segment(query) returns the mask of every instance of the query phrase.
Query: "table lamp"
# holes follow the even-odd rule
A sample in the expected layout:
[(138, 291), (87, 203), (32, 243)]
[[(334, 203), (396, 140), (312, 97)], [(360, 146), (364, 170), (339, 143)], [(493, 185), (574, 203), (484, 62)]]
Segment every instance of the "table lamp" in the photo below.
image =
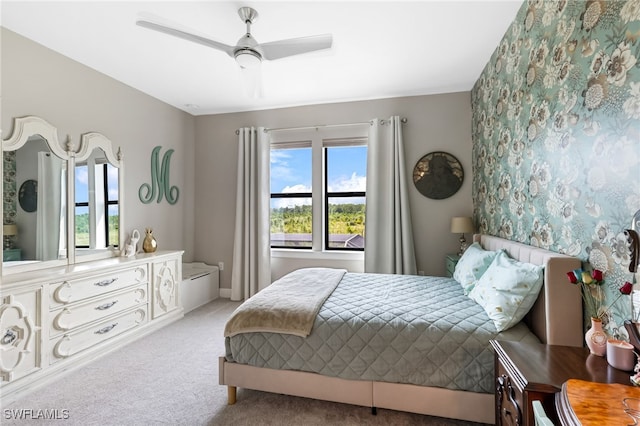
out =
[(458, 256), (462, 256), (467, 247), (465, 236), (465, 233), (470, 233), (474, 232), (474, 227), (473, 222), (471, 217), (453, 217), (451, 221), (451, 233), (460, 233), (460, 251), (458, 252)]
[(3, 227), (4, 245), (4, 249), (11, 249), (11, 238), (9, 237), (17, 235), (17, 225), (13, 224), (4, 224)]

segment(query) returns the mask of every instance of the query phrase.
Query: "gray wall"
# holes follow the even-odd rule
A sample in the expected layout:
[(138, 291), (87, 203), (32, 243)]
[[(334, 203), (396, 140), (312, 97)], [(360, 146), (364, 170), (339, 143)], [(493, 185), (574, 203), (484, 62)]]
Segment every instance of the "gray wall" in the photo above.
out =
[[(160, 249), (185, 249), (186, 260), (192, 257), (194, 231), (193, 227), (194, 173), (194, 117), (10, 31), (1, 27), (1, 125), (3, 138), (8, 138), (13, 128), (13, 118), (31, 115), (40, 116), (58, 128), (59, 140), (65, 141), (68, 134), (77, 148), (81, 134), (92, 131), (101, 132), (122, 149), (124, 155), (126, 188), (125, 193), (125, 228), (128, 233), (135, 228), (144, 235), (144, 227), (152, 227)], [(150, 158), (152, 149), (158, 145), (162, 146), (161, 156), (168, 149), (176, 149), (171, 161), (171, 184), (180, 188), (180, 197), (176, 205), (170, 205), (164, 200), (160, 203), (142, 204), (138, 197), (138, 188), (144, 183), (150, 182)]]
[[(430, 151), (443, 150), (455, 155), (461, 162), (466, 173), (462, 188), (453, 196), (444, 200), (431, 200), (421, 195), (411, 183), (410, 195), (418, 268), (428, 275), (444, 275), (444, 254), (458, 251), (458, 236), (449, 232), (451, 216), (471, 216), (471, 110), (469, 92), (441, 95), (422, 96), (320, 105), (197, 117), (195, 136), (196, 199), (195, 204), (195, 256), (197, 260), (212, 263), (223, 261), (227, 267), (221, 274), (221, 288), (230, 288), (234, 229), (237, 150), (236, 129), (247, 126), (281, 127), (360, 122), (375, 118), (387, 118), (391, 115), (399, 115), (408, 119), (404, 129), (406, 164), (409, 180), (416, 162)], [(295, 261), (295, 268), (315, 264), (307, 261)], [(280, 259), (273, 262), (276, 268), (285, 268)], [(277, 271), (272, 276), (282, 275)]]
[[(427, 274), (440, 275), (444, 273), (444, 255), (458, 250), (458, 236), (448, 232), (451, 216), (471, 215), (471, 117), (470, 96), (468, 92), (439, 95), (409, 97), (195, 117), (176, 109), (14, 33), (2, 28), (1, 103), (3, 138), (11, 133), (14, 117), (37, 114), (58, 127), (61, 141), (70, 135), (76, 147), (82, 132), (97, 131), (103, 133), (122, 148), (125, 160), (126, 202), (125, 222), (127, 231), (152, 227), (161, 249), (186, 249), (185, 260), (196, 260), (216, 264), (222, 260), (227, 268), (221, 274), (221, 287), (230, 288), (235, 206), (237, 143), (236, 129), (246, 126), (283, 127), (358, 122), (398, 115), (409, 119), (404, 128), (408, 179), (416, 162), (429, 151), (443, 150), (455, 155), (462, 163), (466, 174), (462, 189), (449, 199), (431, 200), (424, 197), (411, 185), (411, 201), (418, 268)], [(171, 148), (175, 149), (171, 164), (171, 184), (180, 187), (180, 198), (176, 206), (163, 203), (142, 204), (138, 198), (138, 187), (150, 181), (150, 154), (155, 145), (163, 146), (162, 153)], [(312, 262), (275, 263), (280, 268), (302, 267)], [(335, 266), (353, 265), (349, 262)]]

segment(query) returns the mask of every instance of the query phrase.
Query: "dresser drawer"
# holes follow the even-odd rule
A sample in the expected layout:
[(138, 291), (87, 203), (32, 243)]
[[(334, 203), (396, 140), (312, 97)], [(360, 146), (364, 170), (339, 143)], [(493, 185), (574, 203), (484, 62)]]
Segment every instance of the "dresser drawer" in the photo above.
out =
[(92, 297), (100, 296), (109, 292), (125, 288), (130, 286), (147, 282), (148, 278), (148, 273), (146, 264), (137, 267), (94, 276), (89, 278), (77, 279), (72, 279), (50, 285), (50, 309), (54, 309)]
[(119, 315), (85, 328), (65, 334), (50, 341), (51, 353), (50, 363), (53, 364), (59, 361), (72, 356), (95, 345), (119, 335), (125, 332), (136, 328), (147, 322), (147, 306), (142, 306), (136, 309), (122, 313)]
[(53, 311), (50, 315), (51, 319), (49, 337), (53, 337), (68, 331), (132, 308), (147, 302), (147, 285), (144, 284), (137, 287), (118, 292), (111, 292), (107, 296), (96, 298), (86, 302), (66, 306)]
[(41, 315), (38, 308), (42, 303), (42, 290), (38, 288), (1, 294), (0, 301), (0, 387), (36, 372), (42, 369)]
[(183, 263), (177, 258), (155, 263), (152, 266), (153, 275), (151, 280), (152, 304), (152, 318), (155, 319), (170, 312), (179, 308), (179, 286), (181, 278), (181, 268)]

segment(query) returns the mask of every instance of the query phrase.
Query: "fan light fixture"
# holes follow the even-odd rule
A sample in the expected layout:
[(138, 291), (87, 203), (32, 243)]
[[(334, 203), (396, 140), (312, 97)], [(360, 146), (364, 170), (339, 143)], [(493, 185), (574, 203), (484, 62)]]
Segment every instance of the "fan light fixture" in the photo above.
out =
[(244, 69), (252, 69), (258, 67), (261, 63), (261, 59), (258, 53), (253, 51), (249, 49), (242, 49), (235, 53), (235, 58), (239, 66)]

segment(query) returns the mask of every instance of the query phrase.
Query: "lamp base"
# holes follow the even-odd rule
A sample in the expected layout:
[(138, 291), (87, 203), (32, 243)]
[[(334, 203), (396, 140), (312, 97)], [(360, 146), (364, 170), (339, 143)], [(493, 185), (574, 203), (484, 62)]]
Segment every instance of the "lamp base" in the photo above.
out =
[(462, 233), (459, 239), (460, 245), (460, 251), (458, 252), (458, 256), (462, 256), (463, 254), (466, 250), (468, 246), (465, 237)]

